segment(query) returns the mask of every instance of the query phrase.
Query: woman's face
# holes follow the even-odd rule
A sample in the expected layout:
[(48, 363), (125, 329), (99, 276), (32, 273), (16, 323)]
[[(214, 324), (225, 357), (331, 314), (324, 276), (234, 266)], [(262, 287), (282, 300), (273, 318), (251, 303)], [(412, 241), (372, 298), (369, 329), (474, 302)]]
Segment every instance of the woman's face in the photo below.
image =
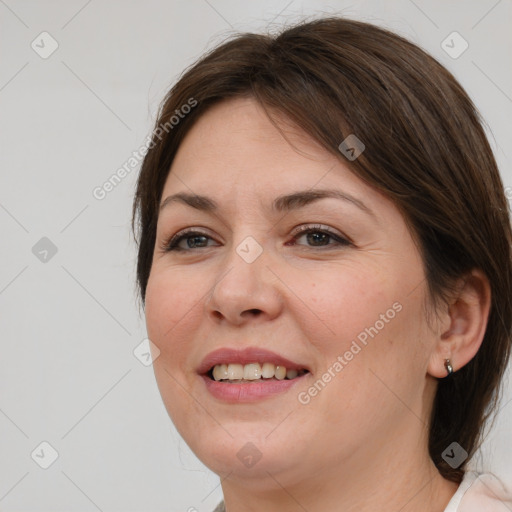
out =
[[(427, 327), (423, 309), (426, 286), (421, 259), (401, 214), (391, 202), (351, 173), (343, 156), (334, 157), (297, 129), (286, 128), (287, 136), (297, 149), (292, 148), (252, 99), (234, 99), (214, 106), (200, 118), (180, 146), (164, 188), (146, 300), (147, 335), (161, 352), (153, 364), (162, 399), (177, 429), (198, 457), (218, 474), (260, 482), (270, 474), (284, 486), (309, 475), (350, 471), (413, 443), (420, 452), (427, 445), (424, 427), (435, 389), (434, 380), (426, 373), (436, 334)], [(167, 199), (176, 194), (205, 197), (200, 199)], [(173, 250), (165, 249), (173, 235), (180, 235)]]

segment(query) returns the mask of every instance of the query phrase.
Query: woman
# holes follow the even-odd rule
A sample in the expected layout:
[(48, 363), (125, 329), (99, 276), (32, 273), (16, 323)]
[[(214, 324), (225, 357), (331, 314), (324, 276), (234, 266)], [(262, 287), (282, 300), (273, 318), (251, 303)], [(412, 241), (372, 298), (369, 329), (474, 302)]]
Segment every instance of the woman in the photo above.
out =
[(508, 207), (496, 164), (471, 100), (449, 72), (415, 45), (381, 28), (347, 19), (325, 18), (289, 28), (276, 37), (244, 33), (219, 46), (190, 68), (165, 97), (140, 175), (134, 205), (134, 224), (139, 228), (138, 279), (150, 339), (160, 352), (153, 365), (162, 398), (176, 428), (201, 461), (221, 477), (226, 512), (265, 510), (416, 511), (499, 510), (512, 499), (498, 480), (466, 471), (467, 463), (478, 447), (486, 418), (496, 405), (497, 392), (510, 352), (512, 274)]

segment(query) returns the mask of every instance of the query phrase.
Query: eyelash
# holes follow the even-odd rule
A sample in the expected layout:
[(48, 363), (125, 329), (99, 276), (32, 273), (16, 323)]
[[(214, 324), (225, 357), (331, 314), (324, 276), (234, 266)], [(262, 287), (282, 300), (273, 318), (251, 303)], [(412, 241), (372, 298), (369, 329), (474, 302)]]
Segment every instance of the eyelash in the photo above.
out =
[[(345, 246), (352, 246), (353, 244), (349, 238), (338, 235), (330, 230), (320, 225), (305, 225), (300, 227), (293, 233), (293, 239), (294, 241), (301, 236), (313, 233), (322, 233), (335, 240), (336, 244), (329, 244), (326, 246), (307, 246), (313, 249), (317, 247), (329, 247), (330, 245)], [(164, 242), (161, 248), (164, 252), (189, 252), (193, 250), (193, 248), (184, 249), (177, 246), (184, 239), (191, 238), (194, 236), (200, 236), (212, 239), (209, 235), (194, 228), (188, 228), (172, 236)], [(208, 248), (210, 246), (198, 248), (201, 249)]]

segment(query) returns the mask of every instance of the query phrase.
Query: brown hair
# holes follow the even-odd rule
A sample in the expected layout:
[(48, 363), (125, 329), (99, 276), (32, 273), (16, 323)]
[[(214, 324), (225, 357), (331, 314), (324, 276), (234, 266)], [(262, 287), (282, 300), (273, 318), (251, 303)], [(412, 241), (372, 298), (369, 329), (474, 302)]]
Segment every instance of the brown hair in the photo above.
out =
[[(344, 159), (337, 147), (351, 132), (364, 142), (366, 149), (356, 160), (346, 163), (356, 175), (386, 195), (402, 212), (421, 250), (430, 296), (433, 303), (446, 298), (452, 284), (472, 269), (481, 269), (489, 279), (492, 294), (490, 315), (482, 346), (474, 358), (447, 379), (440, 379), (432, 411), (429, 439), (430, 455), (443, 477), (460, 483), (466, 462), (454, 469), (443, 460), (442, 452), (455, 440), (472, 456), (478, 446), (486, 420), (496, 408), (499, 386), (510, 352), (512, 312), (512, 285), (511, 230), (507, 203), (498, 169), (475, 106), (451, 73), (417, 46), (389, 31), (366, 23), (340, 18), (323, 18), (298, 24), (277, 35), (240, 34), (212, 50), (185, 72), (163, 100), (149, 150), (142, 165), (133, 206), (132, 227), (138, 231), (137, 281), (143, 303), (151, 267), (161, 194), (174, 157), (181, 142), (198, 118), (212, 105), (226, 99), (243, 96), (252, 96), (269, 112), (278, 112), (296, 124), (329, 151)], [(196, 106), (176, 124), (176, 112), (193, 99)]]

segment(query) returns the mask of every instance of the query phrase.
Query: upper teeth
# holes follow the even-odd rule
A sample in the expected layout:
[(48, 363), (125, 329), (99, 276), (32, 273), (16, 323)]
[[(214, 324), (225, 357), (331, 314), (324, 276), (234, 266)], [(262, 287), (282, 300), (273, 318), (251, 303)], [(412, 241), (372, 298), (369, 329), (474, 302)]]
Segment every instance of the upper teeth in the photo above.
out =
[(236, 363), (216, 365), (213, 369), (213, 377), (216, 381), (223, 380), (257, 380), (262, 378), (269, 379), (274, 377), (279, 380), (287, 379), (292, 379), (298, 376), (299, 372), (294, 369), (287, 370), (284, 366), (276, 365), (267, 362), (262, 364), (258, 363), (252, 363), (244, 365)]

